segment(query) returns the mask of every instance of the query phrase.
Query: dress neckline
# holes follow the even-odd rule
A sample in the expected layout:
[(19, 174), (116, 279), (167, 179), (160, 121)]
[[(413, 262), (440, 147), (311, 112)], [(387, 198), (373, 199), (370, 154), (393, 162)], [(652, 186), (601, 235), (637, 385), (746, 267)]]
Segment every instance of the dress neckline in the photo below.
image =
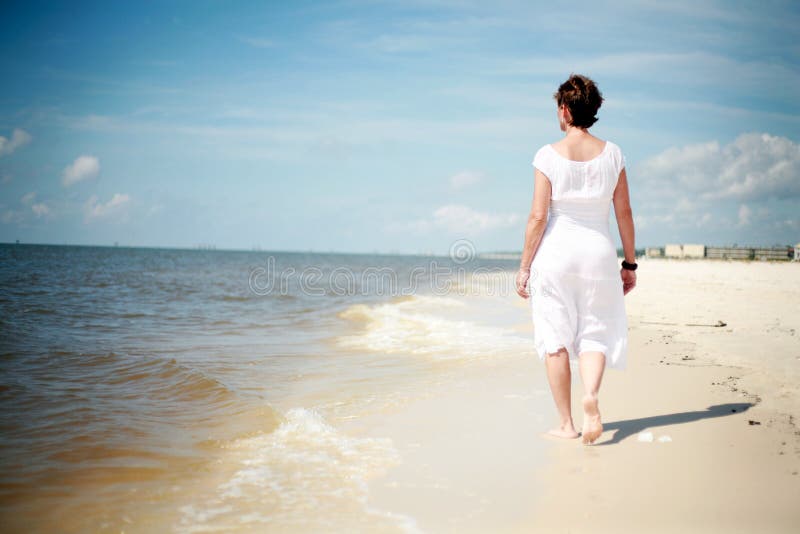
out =
[(610, 142), (606, 141), (604, 146), (601, 152), (596, 156), (588, 160), (583, 161), (573, 160), (569, 159), (562, 155), (550, 144), (547, 145), (558, 157), (565, 161), (572, 163), (589, 163), (598, 159), (603, 156), (606, 152), (609, 146)]

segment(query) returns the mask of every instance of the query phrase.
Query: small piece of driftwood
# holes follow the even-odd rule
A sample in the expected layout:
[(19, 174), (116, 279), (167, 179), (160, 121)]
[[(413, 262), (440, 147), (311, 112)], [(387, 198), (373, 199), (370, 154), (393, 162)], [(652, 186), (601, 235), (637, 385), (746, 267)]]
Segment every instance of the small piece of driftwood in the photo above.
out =
[[(682, 323), (686, 326), (696, 326), (719, 327), (724, 327), (728, 324), (720, 320), (718, 320), (716, 324), (691, 323)], [(681, 324), (679, 323), (667, 322), (647, 321), (640, 321), (641, 323), (648, 324), (671, 325), (676, 326)]]
[(702, 326), (719, 327), (723, 327), (728, 325), (724, 322), (720, 320), (718, 320), (716, 324), (702, 324), (686, 323), (686, 326)]

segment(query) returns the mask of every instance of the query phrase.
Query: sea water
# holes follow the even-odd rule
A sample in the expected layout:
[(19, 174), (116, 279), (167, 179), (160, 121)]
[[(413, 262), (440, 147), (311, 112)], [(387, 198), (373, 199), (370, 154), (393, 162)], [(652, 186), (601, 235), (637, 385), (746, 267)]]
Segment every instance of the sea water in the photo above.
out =
[(345, 423), (418, 398), (450, 372), (475, 360), (533, 353), (531, 332), (510, 331), (508, 323), (527, 319), (525, 312), (498, 307), (497, 293), (507, 292), (518, 260), (451, 257), (25, 245), (0, 245), (0, 506), (4, 531), (227, 532), (364, 530), (394, 532), (414, 530), (414, 518), (370, 506), (367, 482), (401, 461), (394, 443), (380, 436), (356, 436), (342, 430)]

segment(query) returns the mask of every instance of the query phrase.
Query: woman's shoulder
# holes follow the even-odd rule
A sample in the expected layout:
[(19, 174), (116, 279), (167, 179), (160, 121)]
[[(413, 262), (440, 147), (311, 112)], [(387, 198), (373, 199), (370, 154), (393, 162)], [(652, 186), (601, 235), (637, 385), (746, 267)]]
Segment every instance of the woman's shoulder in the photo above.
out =
[(536, 156), (551, 156), (552, 144), (548, 143), (543, 145), (536, 151)]
[(606, 140), (606, 144), (605, 153), (608, 154), (613, 161), (616, 168), (616, 172), (619, 173), (626, 165), (626, 160), (624, 155), (620, 146), (610, 140)]
[(610, 140), (606, 140), (606, 151), (613, 154), (620, 155), (622, 154), (622, 150), (620, 146), (614, 142)]
[(532, 164), (539, 169), (544, 171), (543, 167), (546, 167), (552, 159), (552, 155), (551, 152), (552, 148), (550, 144), (545, 144), (538, 149), (535, 154)]

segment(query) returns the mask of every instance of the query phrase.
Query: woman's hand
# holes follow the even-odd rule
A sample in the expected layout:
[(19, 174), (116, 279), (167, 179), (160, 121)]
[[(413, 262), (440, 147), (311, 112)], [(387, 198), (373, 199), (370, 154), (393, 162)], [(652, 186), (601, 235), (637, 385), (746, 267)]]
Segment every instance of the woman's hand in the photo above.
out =
[(516, 291), (522, 298), (526, 299), (530, 296), (527, 288), (528, 282), (530, 275), (530, 271), (520, 268), (517, 274), (516, 279)]
[(624, 268), (620, 270), (621, 277), (623, 284), (623, 294), (626, 295), (636, 286), (636, 275), (635, 271), (629, 270)]

